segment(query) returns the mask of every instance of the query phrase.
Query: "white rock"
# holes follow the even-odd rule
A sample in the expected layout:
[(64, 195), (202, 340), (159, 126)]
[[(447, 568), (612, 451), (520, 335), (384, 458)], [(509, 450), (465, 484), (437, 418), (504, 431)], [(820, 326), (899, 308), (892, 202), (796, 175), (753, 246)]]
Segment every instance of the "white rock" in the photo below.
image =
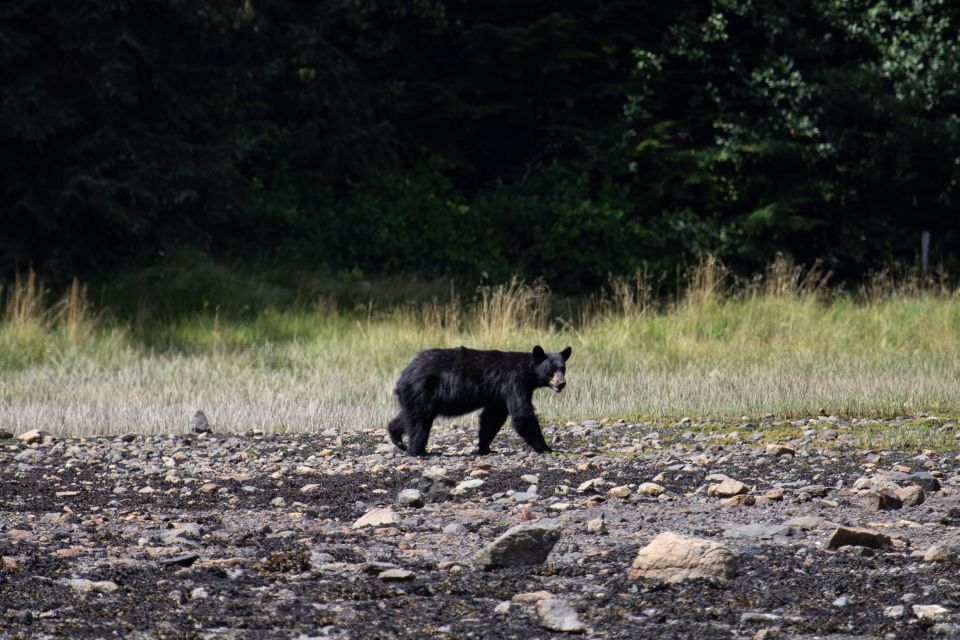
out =
[(577, 633), (585, 632), (586, 628), (577, 616), (576, 612), (566, 600), (560, 599), (546, 599), (537, 602), (536, 609), (541, 619), (541, 623), (544, 628), (554, 631)]
[(943, 606), (934, 604), (935, 605), (912, 605), (912, 612), (918, 619), (936, 622), (944, 619), (949, 614), (950, 610)]
[(478, 488), (484, 485), (485, 481), (475, 477), (474, 479), (466, 480), (459, 483), (451, 492), (452, 495), (462, 495), (470, 491)]
[(116, 591), (119, 587), (114, 581), (94, 581), (82, 578), (75, 579), (64, 579), (59, 582), (66, 585), (81, 593), (89, 592), (110, 593)]
[(390, 508), (379, 508), (369, 511), (351, 525), (353, 529), (358, 529), (369, 526), (373, 527), (398, 525), (402, 522), (400, 516)]
[(638, 492), (655, 497), (662, 495), (667, 490), (659, 484), (652, 482), (644, 482), (637, 487)]
[(578, 486), (577, 491), (579, 493), (598, 492), (606, 482), (601, 478), (593, 478), (595, 479), (588, 480), (582, 483)]
[(904, 617), (905, 613), (905, 607), (902, 605), (895, 605), (893, 606), (889, 606), (884, 608), (883, 614), (885, 617), (896, 618), (896, 619)]

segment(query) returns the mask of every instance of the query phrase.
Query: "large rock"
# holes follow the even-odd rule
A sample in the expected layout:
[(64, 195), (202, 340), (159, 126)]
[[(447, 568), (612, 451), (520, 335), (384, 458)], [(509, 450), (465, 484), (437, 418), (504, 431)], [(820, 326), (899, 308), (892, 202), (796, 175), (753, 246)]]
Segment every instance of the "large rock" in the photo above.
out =
[(941, 605), (935, 604), (931, 605), (913, 605), (911, 608), (914, 615), (920, 620), (937, 621), (945, 619), (950, 613), (949, 609)]
[(828, 548), (832, 549), (836, 549), (842, 546), (853, 545), (874, 548), (880, 548), (891, 544), (891, 540), (889, 536), (871, 529), (839, 526), (832, 533), (828, 542)]
[(923, 488), (927, 492), (936, 492), (940, 490), (940, 481), (929, 472), (914, 472), (910, 477), (911, 482)]
[(728, 478), (717, 484), (710, 485), (707, 491), (707, 495), (711, 497), (718, 497), (725, 498), (748, 493), (748, 487), (743, 483), (732, 478)]
[(31, 430), (18, 435), (17, 439), (24, 443), (29, 444), (40, 443), (52, 438), (51, 434), (42, 430)]
[(897, 497), (902, 501), (903, 506), (912, 507), (918, 506), (924, 502), (926, 498), (924, 489), (918, 485), (912, 485), (901, 489), (897, 493)]
[(521, 524), (513, 527), (482, 549), (473, 559), (474, 564), (485, 569), (515, 566), (538, 565), (543, 563), (560, 537), (561, 528), (557, 525)]
[(873, 513), (883, 510), (883, 511), (896, 510), (902, 508), (903, 504), (902, 500), (897, 496), (885, 491), (873, 491), (865, 495), (863, 504), (866, 511)]
[(632, 564), (631, 579), (645, 578), (660, 580), (667, 583), (675, 583), (694, 578), (730, 578), (736, 574), (736, 556), (730, 549), (721, 544), (707, 540), (664, 531), (645, 547), (641, 549)]

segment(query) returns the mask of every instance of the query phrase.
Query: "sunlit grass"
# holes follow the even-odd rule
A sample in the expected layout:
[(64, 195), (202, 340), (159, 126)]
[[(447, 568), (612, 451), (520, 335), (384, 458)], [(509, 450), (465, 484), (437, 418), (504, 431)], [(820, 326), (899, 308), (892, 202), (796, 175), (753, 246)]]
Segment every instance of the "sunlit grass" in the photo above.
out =
[(184, 431), (193, 410), (202, 407), (218, 431), (317, 431), (382, 426), (394, 412), (393, 385), (403, 366), (421, 349), (440, 345), (527, 351), (538, 343), (550, 350), (573, 346), (565, 393), (538, 392), (534, 400), (544, 418), (558, 422), (605, 417), (672, 419), (687, 415), (722, 420), (773, 413), (782, 418), (826, 413), (879, 417), (926, 412), (954, 415), (960, 410), (960, 299), (946, 289), (860, 299), (827, 292), (818, 281), (782, 268), (757, 284), (731, 284), (728, 274), (714, 264), (712, 273), (697, 272), (685, 295), (668, 304), (655, 304), (646, 279), (615, 282), (606, 296), (581, 305), (574, 314), (551, 312), (549, 291), (515, 282), (482, 290), (474, 299), (462, 300), (452, 293), (446, 300), (384, 306), (358, 305), (344, 311), (322, 301), (222, 315), (217, 305), (149, 320), (107, 321), (92, 311), (82, 287), (76, 285), (55, 301), (32, 276), (25, 276), (6, 292), (4, 320), (0, 325), (0, 427), (16, 431), (39, 428), (59, 434), (162, 433)]

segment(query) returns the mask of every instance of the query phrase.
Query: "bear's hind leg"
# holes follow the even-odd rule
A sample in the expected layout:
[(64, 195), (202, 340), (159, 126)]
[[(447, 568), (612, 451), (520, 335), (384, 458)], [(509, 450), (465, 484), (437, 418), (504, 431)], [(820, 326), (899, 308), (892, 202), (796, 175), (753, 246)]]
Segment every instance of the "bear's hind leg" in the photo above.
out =
[(407, 433), (408, 429), (406, 425), (408, 421), (404, 412), (402, 410), (399, 415), (388, 423), (387, 428), (391, 441), (401, 450), (406, 451), (407, 447), (403, 440), (403, 435)]
[(490, 444), (504, 424), (508, 414), (506, 407), (502, 405), (492, 405), (484, 408), (480, 415), (479, 422), (480, 424), (478, 446), (478, 455), (485, 455), (490, 453)]

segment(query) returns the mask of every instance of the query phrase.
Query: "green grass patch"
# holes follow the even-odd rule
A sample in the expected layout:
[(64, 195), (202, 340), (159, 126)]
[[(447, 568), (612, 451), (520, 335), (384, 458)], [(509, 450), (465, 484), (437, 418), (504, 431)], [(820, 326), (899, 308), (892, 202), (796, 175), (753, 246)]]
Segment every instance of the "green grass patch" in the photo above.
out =
[[(255, 275), (209, 263), (200, 257), (174, 264), (171, 271), (139, 272), (100, 290), (117, 295), (116, 307), (107, 295), (94, 307), (77, 284), (60, 299), (26, 276), (7, 288), (0, 336), (0, 422), (17, 430), (40, 427), (62, 433), (171, 432), (185, 429), (191, 411), (202, 407), (219, 430), (311, 431), (384, 425), (394, 411), (393, 385), (403, 366), (421, 349), (437, 346), (530, 350), (536, 343), (552, 350), (574, 347), (564, 394), (539, 392), (534, 399), (543, 417), (558, 422), (591, 418), (671, 420), (686, 416), (724, 422), (775, 414), (779, 419), (820, 414), (883, 417), (919, 414), (958, 415), (960, 404), (960, 296), (943, 291), (862, 300), (841, 293), (752, 286), (724, 290), (713, 280), (700, 278), (700, 288), (667, 303), (644, 299), (641, 285), (615, 284), (609, 292), (576, 302), (555, 300), (545, 288), (515, 282), (467, 293), (450, 282), (361, 281), (356, 274), (325, 278), (264, 270)], [(920, 424), (909, 438), (947, 445), (952, 439)], [(143, 287), (138, 300), (130, 292)]]

